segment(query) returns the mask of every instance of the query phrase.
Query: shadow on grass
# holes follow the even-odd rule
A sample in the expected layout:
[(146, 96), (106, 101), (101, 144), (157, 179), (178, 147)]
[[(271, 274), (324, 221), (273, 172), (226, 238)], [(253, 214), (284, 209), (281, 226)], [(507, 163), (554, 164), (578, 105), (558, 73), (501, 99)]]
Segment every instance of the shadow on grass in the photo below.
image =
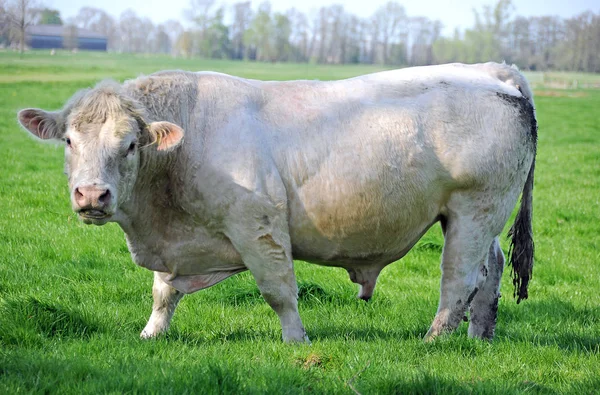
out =
[[(548, 300), (534, 301), (527, 301), (518, 306), (513, 304), (504, 305), (499, 312), (499, 323), (497, 333), (497, 338), (505, 338), (545, 346), (556, 346), (564, 350), (600, 353), (600, 307), (596, 306), (577, 307), (567, 301), (553, 298)], [(502, 322), (510, 324), (512, 328), (507, 329), (503, 328)], [(522, 323), (523, 329), (518, 329), (519, 323)]]
[(41, 354), (28, 353), (24, 355), (0, 355), (0, 382), (5, 389), (18, 389), (36, 393), (105, 393), (109, 392), (130, 393), (243, 393), (243, 377), (241, 369), (236, 369), (218, 361), (203, 361), (195, 365), (187, 366), (183, 369), (168, 363), (158, 365), (153, 361), (143, 360), (142, 358), (127, 362), (117, 361), (115, 365), (107, 367), (77, 356), (66, 358), (50, 358)]
[[(306, 282), (298, 282), (298, 296), (299, 302), (308, 305), (318, 305), (327, 303), (346, 304), (354, 303), (354, 296), (343, 292), (333, 291), (327, 289), (316, 283)], [(221, 290), (218, 297), (220, 302), (230, 305), (235, 306), (252, 305), (265, 302), (257, 286), (251, 282), (234, 288), (228, 288)]]
[[(600, 354), (600, 307), (591, 306), (577, 307), (570, 302), (556, 299), (538, 301), (527, 301), (518, 306), (513, 303), (503, 305), (500, 311), (495, 340), (499, 341), (520, 342), (550, 347), (555, 346), (565, 350)], [(308, 335), (313, 340), (372, 341), (379, 340), (421, 340), (428, 329), (428, 324), (391, 328), (379, 325), (375, 322), (366, 322), (359, 324), (341, 321), (333, 323), (325, 321), (307, 326)], [(251, 328), (244, 328), (239, 330), (208, 335), (189, 333), (177, 333), (168, 335), (168, 339), (190, 343), (210, 342), (216, 340), (239, 342), (246, 341), (259, 341), (271, 338), (279, 339), (280, 331), (256, 331)], [(352, 305), (356, 303), (365, 303), (340, 294), (335, 296), (315, 284), (307, 283), (300, 286), (303, 303), (328, 303), (324, 308), (336, 308), (336, 304)], [(462, 323), (459, 331), (442, 336), (452, 344), (442, 341), (433, 343), (432, 347), (451, 347), (454, 340), (461, 342), (466, 341), (466, 329), (469, 323)], [(264, 302), (257, 290), (256, 301)], [(346, 302), (337, 300), (338, 296)]]
[[(362, 327), (347, 325), (321, 325), (316, 327), (308, 328), (307, 333), (311, 341), (358, 341), (363, 342), (379, 340), (418, 340), (422, 339), (427, 328), (407, 329), (409, 328), (400, 328), (392, 330), (385, 330), (374, 327)], [(169, 332), (159, 337), (169, 342), (174, 342), (186, 344), (192, 346), (197, 346), (204, 343), (227, 342), (250, 342), (281, 341), (281, 330), (278, 328), (274, 330), (256, 330), (249, 327), (235, 330), (209, 334), (200, 331), (196, 332), (180, 331), (174, 328), (170, 328)]]
[(377, 392), (389, 394), (482, 394), (490, 393), (501, 394), (523, 393), (552, 394), (556, 393), (556, 391), (540, 384), (532, 382), (510, 383), (503, 383), (496, 381), (482, 380), (474, 379), (470, 381), (459, 381), (454, 379), (442, 378), (428, 374), (422, 374), (411, 378), (403, 377), (398, 377), (385, 379), (378, 383)]
[[(93, 361), (74, 354), (66, 358), (49, 357), (41, 351), (20, 353), (14, 351), (0, 355), (0, 386), (10, 393), (18, 392), (39, 393), (166, 393), (236, 394), (241, 393), (352, 393), (350, 387), (362, 393), (409, 394), (426, 394), (449, 393), (453, 394), (494, 393), (510, 394), (531, 393), (544, 394), (557, 393), (555, 389), (530, 381), (508, 380), (504, 382), (479, 379), (474, 371), (474, 379), (462, 380), (445, 377), (443, 371), (439, 374), (423, 373), (404, 375), (389, 371), (385, 376), (365, 374), (350, 380), (340, 378), (335, 371), (323, 372), (318, 369), (308, 369), (287, 364), (244, 364), (218, 356), (196, 361), (169, 361), (150, 359), (143, 355), (125, 360), (117, 359), (107, 366), (103, 357)], [(568, 393), (595, 393), (599, 387), (600, 379), (594, 378), (581, 381), (573, 380), (563, 390)]]
[(44, 338), (87, 338), (93, 333), (102, 331), (100, 324), (92, 317), (73, 309), (65, 307), (59, 304), (43, 301), (31, 296), (6, 300), (0, 305), (0, 343), (17, 345), (31, 342), (36, 343), (40, 336)]
[(379, 328), (375, 325), (371, 326), (361, 326), (361, 327), (346, 325), (330, 325), (322, 323), (320, 325), (309, 330), (309, 336), (314, 340), (334, 340), (357, 341), (390, 340), (388, 339), (407, 340), (421, 339), (427, 330), (427, 328), (410, 328), (402, 327), (384, 330)]

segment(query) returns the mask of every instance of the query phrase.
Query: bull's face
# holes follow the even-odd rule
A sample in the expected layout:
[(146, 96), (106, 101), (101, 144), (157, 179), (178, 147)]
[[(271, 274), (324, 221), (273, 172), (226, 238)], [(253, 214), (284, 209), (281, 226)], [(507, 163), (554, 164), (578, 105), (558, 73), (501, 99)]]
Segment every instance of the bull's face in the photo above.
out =
[(130, 198), (136, 182), (142, 154), (147, 155), (163, 155), (159, 151), (168, 151), (180, 144), (184, 131), (178, 126), (168, 122), (155, 122), (147, 123), (137, 114), (132, 114), (125, 111), (117, 111), (102, 117), (100, 121), (84, 115), (87, 110), (85, 107), (56, 113), (47, 112), (37, 109), (27, 109), (19, 112), (19, 121), (26, 129), (39, 138), (61, 140), (65, 145), (65, 172), (68, 177), (72, 208), (86, 224), (102, 225), (110, 221), (118, 221), (122, 214), (121, 209)]
[(119, 207), (129, 198), (138, 173), (139, 161), (139, 132), (136, 125), (132, 122), (109, 119), (102, 124), (93, 124), (81, 125), (77, 128), (69, 125), (63, 138), (65, 145), (65, 172), (69, 180), (71, 203), (73, 209), (85, 223), (101, 225), (107, 222), (116, 214)]

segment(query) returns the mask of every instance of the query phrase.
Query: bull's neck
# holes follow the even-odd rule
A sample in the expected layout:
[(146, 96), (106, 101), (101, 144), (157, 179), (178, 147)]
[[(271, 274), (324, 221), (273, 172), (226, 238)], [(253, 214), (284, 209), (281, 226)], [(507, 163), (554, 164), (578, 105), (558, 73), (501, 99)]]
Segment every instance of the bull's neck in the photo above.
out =
[(176, 151), (167, 154), (155, 152), (142, 154), (137, 178), (131, 194), (121, 206), (121, 210), (123, 214), (123, 220), (118, 222), (127, 234), (134, 233), (143, 233), (153, 227), (165, 225), (158, 223), (171, 217), (181, 211), (175, 191), (174, 184), (176, 155)]
[(124, 88), (128, 96), (138, 102), (145, 110), (148, 122), (159, 121), (166, 121), (174, 123), (186, 130), (187, 130), (190, 116), (196, 104), (197, 91), (192, 78), (185, 73), (179, 73), (175, 72), (171, 74), (163, 73), (159, 76), (154, 76), (142, 77), (136, 80), (124, 83)]
[[(137, 179), (131, 195), (123, 207), (124, 220), (121, 226), (126, 233), (144, 231), (143, 227), (161, 226), (160, 222), (181, 215), (182, 210), (178, 195), (179, 187), (183, 181), (179, 179), (181, 171), (176, 170), (181, 167), (182, 161), (180, 157), (187, 149), (181, 146), (169, 152), (160, 152), (153, 146), (140, 149), (140, 163)], [(147, 122), (160, 121), (166, 121), (174, 123), (183, 128), (185, 135), (183, 145), (190, 144), (193, 139), (191, 131), (195, 125), (191, 124), (191, 116), (196, 108), (197, 88), (191, 74), (176, 72), (141, 78), (124, 84), (127, 95), (141, 104), (146, 109)]]

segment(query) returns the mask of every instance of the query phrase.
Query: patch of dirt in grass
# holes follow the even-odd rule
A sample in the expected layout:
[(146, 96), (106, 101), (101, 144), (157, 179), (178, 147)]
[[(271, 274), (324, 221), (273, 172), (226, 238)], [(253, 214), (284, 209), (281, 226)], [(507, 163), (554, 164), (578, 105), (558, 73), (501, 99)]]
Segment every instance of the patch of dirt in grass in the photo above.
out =
[(322, 368), (327, 358), (324, 357), (315, 352), (311, 352), (305, 356), (300, 356), (296, 359), (296, 363), (302, 367), (303, 369), (308, 370), (315, 368)]

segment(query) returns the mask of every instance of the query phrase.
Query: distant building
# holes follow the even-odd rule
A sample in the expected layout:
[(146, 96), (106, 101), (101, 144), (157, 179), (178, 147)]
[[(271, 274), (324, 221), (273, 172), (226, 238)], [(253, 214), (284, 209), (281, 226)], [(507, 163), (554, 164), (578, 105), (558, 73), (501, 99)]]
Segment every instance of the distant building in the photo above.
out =
[[(26, 41), (28, 46), (33, 49), (56, 49), (74, 47), (76, 39), (76, 49), (87, 50), (107, 51), (107, 37), (101, 34), (89, 30), (72, 27), (68, 27), (59, 25), (36, 25), (34, 26), (29, 26), (26, 31)], [(73, 45), (65, 45), (68, 41), (72, 41)]]

